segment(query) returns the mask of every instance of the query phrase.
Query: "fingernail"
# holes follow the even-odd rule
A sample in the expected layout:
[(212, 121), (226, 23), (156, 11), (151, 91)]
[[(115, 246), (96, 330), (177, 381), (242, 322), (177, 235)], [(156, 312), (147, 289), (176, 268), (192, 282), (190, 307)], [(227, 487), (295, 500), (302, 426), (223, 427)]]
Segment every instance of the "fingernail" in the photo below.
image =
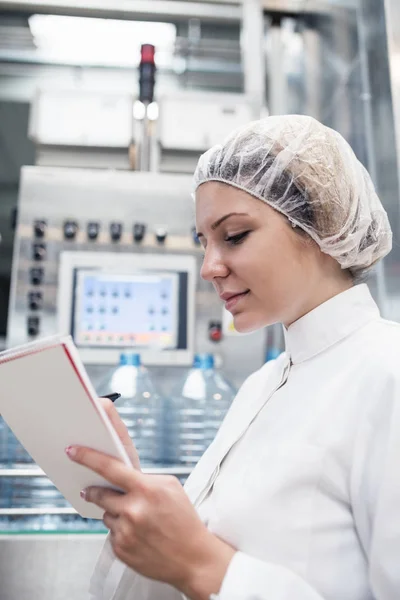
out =
[(80, 495), (81, 498), (85, 500), (86, 500), (86, 498), (87, 494), (86, 489), (82, 489), (84, 490), (81, 490)]
[(73, 458), (76, 454), (76, 448), (75, 448), (72, 446), (68, 446), (65, 450), (66, 454), (71, 458)]

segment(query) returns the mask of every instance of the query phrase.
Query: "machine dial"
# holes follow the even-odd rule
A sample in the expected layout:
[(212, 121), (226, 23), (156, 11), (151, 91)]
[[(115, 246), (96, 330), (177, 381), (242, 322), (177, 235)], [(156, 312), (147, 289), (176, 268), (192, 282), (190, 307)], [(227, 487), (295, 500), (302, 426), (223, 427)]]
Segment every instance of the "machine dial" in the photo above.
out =
[(167, 229), (164, 227), (159, 227), (155, 230), (155, 234), (156, 240), (158, 244), (164, 244), (166, 240), (167, 236)]
[(69, 220), (64, 222), (63, 231), (64, 229), (64, 238), (69, 240), (73, 240), (76, 236), (78, 231), (78, 224), (74, 221)]
[(141, 242), (143, 239), (145, 235), (146, 229), (146, 225), (142, 223), (135, 223), (133, 227), (133, 233), (134, 241), (137, 242)]
[(39, 267), (35, 267), (30, 269), (30, 283), (33, 285), (39, 285), (43, 283), (44, 275), (44, 269)]
[(99, 234), (100, 228), (100, 226), (98, 222), (89, 222), (87, 225), (87, 233), (88, 239), (93, 240), (93, 241), (97, 239)]
[(42, 307), (43, 303), (43, 299), (42, 292), (30, 292), (28, 295), (28, 301), (29, 309), (32, 310), (40, 310)]
[(47, 226), (47, 222), (44, 220), (39, 219), (34, 221), (34, 227), (33, 225), (34, 231), (34, 236), (37, 238), (44, 238), (46, 231)]
[(110, 236), (112, 241), (117, 242), (121, 239), (122, 233), (123, 228), (121, 223), (113, 222), (110, 225)]
[(27, 322), (27, 332), (29, 336), (33, 337), (39, 335), (40, 331), (40, 322), (39, 317), (35, 316), (29, 316)]
[(46, 259), (47, 252), (46, 245), (45, 243), (34, 243), (32, 249), (32, 256), (33, 260), (38, 261), (42, 261)]

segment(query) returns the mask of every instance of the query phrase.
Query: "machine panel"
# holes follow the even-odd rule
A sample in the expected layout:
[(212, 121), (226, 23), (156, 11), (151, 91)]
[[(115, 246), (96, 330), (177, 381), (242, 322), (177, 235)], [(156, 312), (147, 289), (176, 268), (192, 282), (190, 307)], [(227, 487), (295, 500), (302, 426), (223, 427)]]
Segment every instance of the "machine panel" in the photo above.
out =
[(71, 334), (86, 364), (112, 364), (118, 362), (119, 354), (127, 349), (139, 352), (144, 363), (155, 365), (190, 365), (194, 354), (195, 288), (197, 273), (197, 265), (195, 257), (189, 255), (116, 253), (75, 251), (62, 253), (60, 259), (58, 304), (58, 330)]
[[(168, 339), (167, 343), (146, 346), (142, 338), (140, 351), (144, 364), (157, 365), (162, 369), (169, 365), (189, 365), (194, 352), (212, 352), (228, 377), (239, 386), (246, 376), (263, 364), (265, 352), (265, 335), (263, 331), (248, 335), (238, 335), (228, 327), (223, 326), (223, 308), (210, 283), (199, 278), (202, 252), (193, 232), (195, 223), (194, 204), (191, 195), (192, 176), (133, 172), (41, 167), (24, 167), (22, 171), (17, 229), (15, 242), (7, 346), (13, 346), (65, 330), (74, 334), (85, 364), (115, 365), (121, 346), (108, 347), (105, 340), (87, 340), (89, 321), (82, 321), (82, 290), (89, 279), (88, 269), (101, 266), (108, 286), (118, 279), (133, 284), (138, 270), (170, 271), (170, 287), (182, 299), (181, 273), (187, 272), (188, 280), (186, 310), (187, 345), (179, 348), (179, 322), (183, 310), (180, 304), (178, 319), (152, 325), (156, 328), (167, 326)], [(117, 336), (131, 335), (132, 331), (123, 331), (110, 316), (110, 321), (98, 323)], [(175, 380), (176, 375), (166, 371), (161, 374), (165, 380)], [(142, 288), (141, 297), (154, 292)], [(107, 255), (110, 259), (108, 269), (104, 261)], [(176, 302), (171, 296), (169, 308)], [(136, 328), (132, 320), (128, 330)]]

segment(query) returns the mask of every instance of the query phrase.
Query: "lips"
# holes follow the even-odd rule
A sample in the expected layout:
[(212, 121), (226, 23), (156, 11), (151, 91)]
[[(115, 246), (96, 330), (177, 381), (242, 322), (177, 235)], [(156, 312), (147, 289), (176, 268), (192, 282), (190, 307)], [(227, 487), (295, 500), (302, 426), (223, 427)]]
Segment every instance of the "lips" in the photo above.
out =
[(243, 290), (245, 291), (235, 292), (225, 292), (221, 294), (220, 293), (220, 298), (224, 301), (226, 302), (236, 297), (236, 296), (240, 296), (248, 293), (250, 291), (248, 290)]
[(234, 294), (230, 293), (226, 293), (220, 296), (226, 296), (225, 303), (225, 308), (233, 314), (236, 307), (236, 306), (240, 304), (242, 300), (243, 299), (248, 295), (250, 291), (248, 289), (247, 291), (235, 293)]

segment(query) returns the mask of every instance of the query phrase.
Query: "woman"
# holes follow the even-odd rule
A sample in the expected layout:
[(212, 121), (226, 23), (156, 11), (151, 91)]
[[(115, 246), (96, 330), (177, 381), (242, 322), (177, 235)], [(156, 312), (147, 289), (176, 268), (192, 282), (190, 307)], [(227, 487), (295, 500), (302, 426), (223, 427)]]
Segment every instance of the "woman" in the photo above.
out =
[(370, 178), (342, 137), (308, 117), (290, 116), (265, 119), (234, 132), (222, 145), (202, 155), (195, 175), (197, 231), (205, 252), (201, 275), (211, 282), (233, 316), (236, 329), (243, 332), (281, 322), (285, 330), (286, 352), (251, 375), (241, 388), (213, 443), (202, 457), (183, 490), (175, 478), (142, 474), (129, 438), (111, 405), (108, 410), (137, 469), (130, 469), (114, 459), (86, 448), (67, 448), (70, 458), (103, 475), (125, 494), (99, 488), (85, 490), (86, 499), (105, 509), (104, 522), (111, 532), (92, 580), (92, 594), (95, 599), (142, 600), (206, 600), (217, 597), (221, 600), (396, 600), (400, 599), (400, 326), (383, 320), (366, 286), (358, 284), (372, 266), (391, 250), (391, 230)]

